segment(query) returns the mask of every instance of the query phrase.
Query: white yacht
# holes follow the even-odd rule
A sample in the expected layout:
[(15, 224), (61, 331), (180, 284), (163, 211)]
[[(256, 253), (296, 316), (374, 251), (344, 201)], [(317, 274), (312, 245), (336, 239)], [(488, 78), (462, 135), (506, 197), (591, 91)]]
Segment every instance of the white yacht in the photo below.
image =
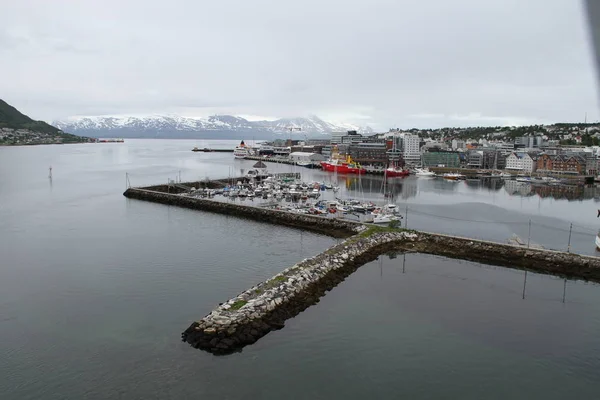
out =
[(397, 214), (400, 212), (398, 207), (394, 204), (390, 204), (392, 203), (388, 204), (383, 207), (383, 211), (384, 213), (393, 214)]
[(431, 177), (435, 176), (435, 173), (431, 171), (427, 168), (415, 168), (415, 174), (416, 176), (425, 177)]
[(393, 221), (399, 221), (401, 218), (397, 216), (390, 214), (378, 214), (374, 216), (373, 221), (374, 224), (385, 224), (389, 223)]
[(239, 145), (235, 147), (234, 152), (234, 157), (237, 159), (242, 159), (248, 156), (249, 154), (249, 147), (245, 145), (244, 141), (242, 140)]

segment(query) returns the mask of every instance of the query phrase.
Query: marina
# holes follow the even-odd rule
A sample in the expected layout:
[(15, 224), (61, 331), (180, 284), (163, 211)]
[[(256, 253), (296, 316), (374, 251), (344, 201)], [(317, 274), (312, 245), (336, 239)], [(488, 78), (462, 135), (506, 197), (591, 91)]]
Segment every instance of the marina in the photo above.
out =
[[(567, 278), (576, 278), (600, 282), (600, 258), (582, 256), (566, 252), (558, 252), (527, 246), (478, 241), (472, 239), (393, 228), (381, 228), (374, 225), (312, 215), (302, 215), (292, 210), (283, 210), (216, 201), (210, 198), (210, 194), (195, 196), (188, 195), (199, 190), (206, 194), (206, 188), (200, 189), (200, 182), (163, 187), (131, 188), (124, 193), (125, 197), (253, 219), (265, 223), (280, 224), (348, 239), (318, 255), (292, 266), (264, 282), (252, 287), (226, 302), (200, 320), (194, 323), (182, 333), (182, 339), (195, 347), (216, 354), (229, 354), (257, 341), (271, 331), (283, 328), (285, 321), (317, 302), (319, 298), (363, 264), (389, 251), (428, 253), (551, 274)], [(216, 182), (203, 182), (206, 187), (222, 186), (224, 181)], [(395, 206), (390, 208), (389, 215), (393, 215)], [(240, 190), (247, 189), (238, 187), (230, 190)]]
[[(294, 265), (264, 282), (252, 287), (221, 305), (182, 333), (182, 339), (195, 347), (216, 354), (229, 354), (255, 342), (270, 332), (284, 327), (285, 321), (317, 302), (319, 298), (363, 264), (389, 251), (427, 253), (557, 275), (566, 278), (575, 278), (600, 282), (600, 258), (547, 250), (529, 241), (525, 244), (518, 236), (508, 240), (509, 245), (438, 234), (401, 229), (399, 210), (395, 203), (377, 207), (374, 203), (317, 201), (321, 194), (329, 189), (324, 183), (303, 183), (297, 173), (270, 174), (259, 171), (265, 167), (258, 163), (252, 173), (242, 177), (211, 181), (181, 183), (143, 188), (128, 188), (124, 195), (130, 198), (219, 213), (326, 234), (347, 240), (318, 255)], [(371, 217), (367, 219), (350, 221), (347, 216), (360, 213)], [(377, 227), (378, 222), (391, 227)], [(265, 200), (251, 205), (255, 199)]]

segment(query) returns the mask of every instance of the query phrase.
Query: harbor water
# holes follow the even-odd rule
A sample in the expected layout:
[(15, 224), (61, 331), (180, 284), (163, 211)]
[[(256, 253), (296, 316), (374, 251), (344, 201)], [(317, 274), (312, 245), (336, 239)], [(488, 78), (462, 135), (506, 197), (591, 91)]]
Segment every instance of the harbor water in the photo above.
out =
[[(234, 147), (236, 142), (128, 140), (124, 143), (0, 148), (0, 377), (0, 399), (105, 399), (260, 398), (271, 399), (394, 398), (531, 399), (596, 398), (600, 385), (600, 287), (594, 284), (421, 254), (389, 254), (362, 267), (315, 305), (240, 353), (220, 358), (194, 349), (179, 340), (181, 331), (225, 300), (297, 262), (330, 247), (337, 239), (277, 226), (123, 198), (127, 175), (132, 186), (166, 183), (168, 179), (192, 180), (238, 176), (252, 169), (253, 161), (234, 160), (230, 153), (191, 153), (192, 147)], [(547, 247), (566, 249), (571, 226), (571, 250), (593, 255), (597, 207), (597, 188), (530, 188), (507, 182), (483, 180), (460, 182), (416, 178), (396, 179), (384, 190), (394, 194), (384, 200), (381, 177), (346, 177), (285, 165), (267, 165), (274, 172), (301, 172), (304, 180), (340, 184), (339, 197), (394, 202), (405, 211), (409, 228), (503, 241), (513, 235)], [(333, 198), (333, 193), (325, 191), (322, 198)]]

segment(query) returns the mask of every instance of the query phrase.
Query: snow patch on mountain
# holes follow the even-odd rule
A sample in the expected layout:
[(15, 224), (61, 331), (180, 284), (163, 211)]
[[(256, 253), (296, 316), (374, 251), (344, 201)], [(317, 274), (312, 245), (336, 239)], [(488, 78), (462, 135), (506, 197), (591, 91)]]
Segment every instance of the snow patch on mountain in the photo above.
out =
[(276, 120), (250, 121), (241, 117), (228, 115), (216, 115), (204, 118), (195, 118), (172, 115), (153, 115), (149, 116), (109, 116), (75, 117), (60, 121), (53, 121), (53, 125), (66, 132), (74, 133), (119, 135), (121, 133), (135, 134), (136, 137), (152, 137), (157, 136), (166, 137), (165, 133), (182, 132), (194, 132), (198, 133), (214, 131), (227, 132), (248, 132), (280, 134), (289, 132), (293, 128), (307, 134), (319, 133), (323, 134), (351, 130), (355, 130), (362, 133), (373, 133), (369, 127), (360, 127), (349, 124), (333, 124), (325, 121), (315, 116), (304, 118), (284, 118)]

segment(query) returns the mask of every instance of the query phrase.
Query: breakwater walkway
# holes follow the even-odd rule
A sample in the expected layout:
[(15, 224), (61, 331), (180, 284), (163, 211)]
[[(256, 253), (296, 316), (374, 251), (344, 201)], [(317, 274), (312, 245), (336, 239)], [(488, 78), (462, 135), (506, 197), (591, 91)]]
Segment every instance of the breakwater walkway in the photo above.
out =
[(268, 223), (275, 223), (346, 238), (343, 242), (314, 257), (301, 261), (269, 279), (256, 285), (221, 304), (206, 316), (191, 324), (182, 334), (182, 339), (194, 347), (216, 354), (228, 354), (256, 341), (270, 331), (282, 328), (286, 320), (293, 317), (311, 305), (362, 265), (387, 252), (419, 252), (556, 275), (568, 278), (574, 278), (600, 282), (600, 258), (542, 249), (530, 249), (519, 246), (430, 233), (380, 227), (349, 221), (297, 214), (255, 207), (187, 197), (174, 193), (166, 193), (166, 184), (149, 188), (130, 188), (123, 194), (130, 198), (248, 218)]

